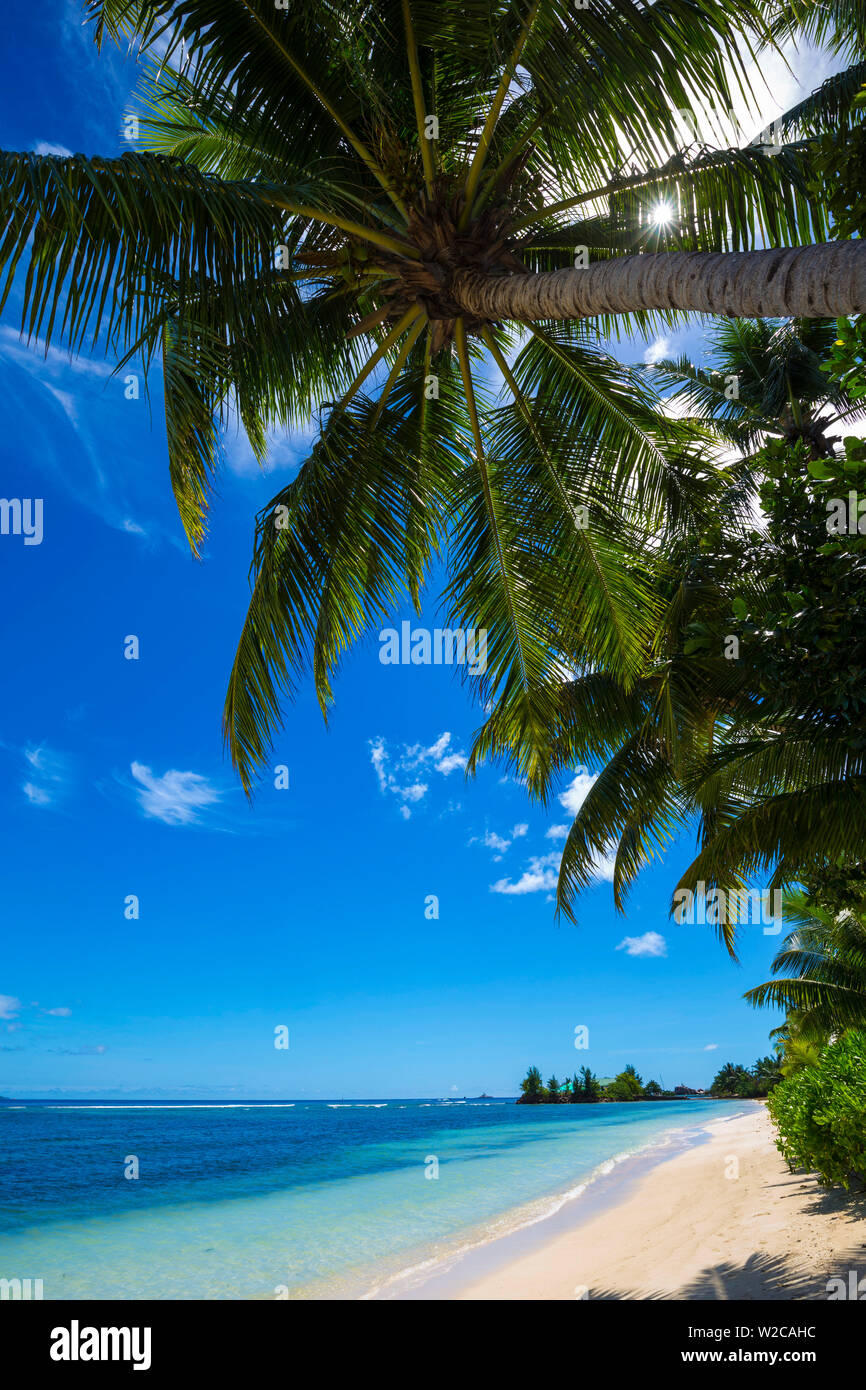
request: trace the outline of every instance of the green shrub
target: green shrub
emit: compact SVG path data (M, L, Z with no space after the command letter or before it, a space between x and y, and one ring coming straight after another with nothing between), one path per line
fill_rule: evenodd
M778 1130L777 1146L789 1165L816 1171L824 1185L838 1183L847 1189L853 1176L866 1180L866 1030L851 1030L825 1049L816 1065L802 1068L778 1085L768 1098L768 1110Z

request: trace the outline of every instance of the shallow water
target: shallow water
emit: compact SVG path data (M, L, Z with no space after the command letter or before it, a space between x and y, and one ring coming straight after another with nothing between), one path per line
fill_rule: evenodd
M542 1219L568 1201L592 1205L594 1185L618 1163L633 1171L658 1156L660 1143L689 1141L709 1121L744 1112L747 1103L690 1101L526 1108L509 1099L477 1101L406 1100L267 1104L21 1103L0 1106L0 1278L42 1278L45 1298L200 1298L351 1297L375 1289L409 1268L423 1269L477 1243ZM140 1177L125 1178L135 1157Z

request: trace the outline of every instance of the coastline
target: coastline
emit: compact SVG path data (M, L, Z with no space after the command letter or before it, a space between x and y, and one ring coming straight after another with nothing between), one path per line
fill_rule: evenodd
M763 1105L752 1102L746 1115L707 1121L698 1141L672 1156L661 1155L651 1168L611 1186L590 1209L574 1203L572 1211L536 1224L532 1230L493 1240L411 1289L382 1291L377 1296L433 1300L569 1300L592 1299L795 1300L828 1299L828 1280L840 1276L847 1286L851 1269L866 1279L866 1196L822 1189L813 1175L790 1174L774 1143L772 1125Z

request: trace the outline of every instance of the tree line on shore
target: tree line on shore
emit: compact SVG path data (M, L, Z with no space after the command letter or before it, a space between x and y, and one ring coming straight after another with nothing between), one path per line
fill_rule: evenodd
M530 1065L522 1082L518 1104L586 1103L651 1101L681 1099L689 1095L707 1095L717 1098L764 1098L782 1078L778 1057L766 1056L757 1060L751 1068L729 1062L720 1069L708 1090L679 1086L669 1091L653 1078L644 1083L633 1064L629 1064L613 1078L599 1079L588 1066L583 1066L575 1075L560 1082L554 1073L545 1084L540 1069Z

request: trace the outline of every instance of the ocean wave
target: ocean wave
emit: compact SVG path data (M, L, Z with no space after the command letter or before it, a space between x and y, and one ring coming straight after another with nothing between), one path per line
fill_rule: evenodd
M39 1104L33 1107L41 1111L52 1111L119 1110L161 1110L232 1109L236 1108L247 1109L295 1108L295 1103L216 1103L198 1102L179 1104L156 1103L90 1104ZM26 1106L5 1107L6 1108L24 1109Z
M340 1103L328 1103L326 1108L336 1109L337 1108L387 1108L388 1102L374 1103L362 1103L342 1102Z

